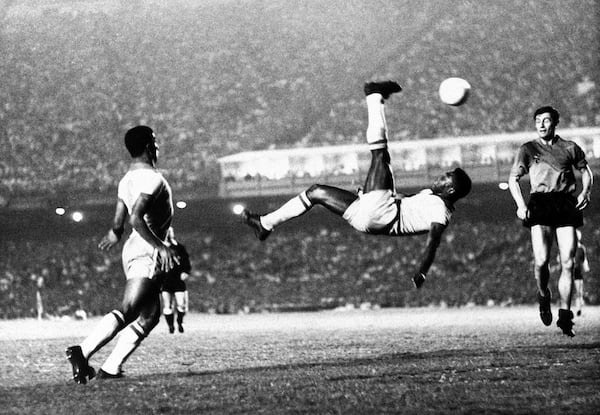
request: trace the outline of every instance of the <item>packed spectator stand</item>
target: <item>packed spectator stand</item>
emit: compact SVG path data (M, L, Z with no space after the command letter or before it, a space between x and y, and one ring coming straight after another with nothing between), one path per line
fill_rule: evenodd
M548 1L542 9L537 1L510 0L501 2L310 0L305 2L259 1L157 2L19 0L1 3L0 18L0 205L9 210L13 199L50 198L59 194L98 196L110 202L129 160L121 141L126 129L140 122L154 127L161 142L161 168L177 193L196 194L198 198L216 196L220 175L217 158L241 151L265 149L363 143L366 118L361 87L366 78L398 78L405 90L387 104L391 140L474 135L531 130L532 109L549 102L561 111L561 128L600 126L599 18L595 0ZM457 241L456 250L444 249L432 269L431 289L416 296L407 277L423 242L417 239L368 239L341 228L319 225L273 235L275 244L257 244L251 237L231 238L223 233L240 231L228 226L204 229L201 217L179 234L193 254L192 310L228 312L330 307L367 304L384 306L532 303L531 255L528 237L514 221L510 200L502 222L462 219L447 233L445 244ZM105 256L95 248L103 226L81 235L74 232L59 233L54 240L4 232L0 242L0 318L35 316L35 291L41 288L48 315L69 315L79 308L98 315L115 305L108 300L119 297L123 279L118 251ZM445 106L437 99L437 85L448 76L465 76L474 88L468 105L458 108ZM600 234L592 227L584 231L593 254L600 248ZM597 295L599 285L590 285L590 293ZM588 223L599 220L591 211Z

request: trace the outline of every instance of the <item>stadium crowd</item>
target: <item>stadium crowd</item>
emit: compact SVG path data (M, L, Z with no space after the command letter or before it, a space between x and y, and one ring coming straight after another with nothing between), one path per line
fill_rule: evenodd
M224 232L223 226L179 232L179 238L189 248L193 271L188 281L191 311L217 313L255 312L327 308L370 305L378 307L500 305L530 304L534 301L535 283L531 275L530 241L526 230L517 224L478 222L460 220L449 227L423 290L415 291L410 280L424 243L423 238L372 238L335 223L322 223L275 234L265 243L260 243L247 233ZM73 316L82 310L88 315L101 315L116 305L121 296L124 279L118 249L107 254L97 250L98 237L77 238L73 237L52 245L45 242L28 240L0 242L4 254L0 259L0 318L36 317L36 291L40 290L45 314L49 316ZM593 271L598 267L595 253L600 250L600 230L596 229L585 235ZM600 281L593 272L586 282L586 301L593 304L599 303ZM43 288L39 289L39 277L43 278Z
M3 58L0 64L0 140L3 150L0 154L1 196L85 189L102 192L112 190L128 159L121 146L122 132L135 123L151 124L163 142L164 157L161 165L176 189L213 189L220 178L216 158L242 150L364 142L364 109L360 89L364 79L375 76L398 77L405 89L401 98L390 103L389 118L394 140L529 130L531 109L543 102L552 102L563 114L562 127L599 125L598 29L593 16L594 0L571 0L547 4L541 13L535 1L512 0L494 4L378 0L375 4L358 1L329 0L294 3L279 0L270 2L209 2L198 4L182 1L162 5L140 2L81 7L79 2L41 2L35 6L15 2L3 13L0 46ZM468 79L474 87L470 103L459 110L442 105L436 96L437 86L444 77L459 75ZM502 15L502 24L488 24L497 15ZM535 20L537 29L531 31L529 22Z
M0 208L14 196L84 192L113 193L129 159L121 142L124 132L135 123L152 125L162 145L160 165L176 192L189 188L199 193L215 189L220 177L217 158L231 153L257 149L363 143L365 123L362 82L373 77L396 77L405 89L398 99L389 101L388 118L392 140L399 140L531 130L531 109L549 102L561 110L561 127L600 126L600 78L597 17L595 0L568 0L545 3L542 9L536 0L509 0L501 2L375 1L344 0L203 2L87 2L43 0L36 2L6 2L10 8L0 11ZM423 242L419 239L371 239L328 224L274 235L268 244L260 244L237 230L184 228L177 233L191 252L193 274L189 281L192 310L224 313L369 304L380 306L498 304L531 303L535 284L531 275L530 246L526 231L506 232L506 224L463 220L451 226L423 291L414 291L409 279ZM96 249L97 238L73 235L50 242L33 238L0 238L0 318L31 317L37 314L36 294L39 290L47 316L70 315L81 309L94 316L106 312L122 294L123 278L119 252L104 254ZM474 86L469 103L459 109L442 105L436 96L440 80L450 76L463 76ZM591 259L600 248L600 230L595 229L587 240ZM590 302L598 303L599 282L592 280L587 286Z

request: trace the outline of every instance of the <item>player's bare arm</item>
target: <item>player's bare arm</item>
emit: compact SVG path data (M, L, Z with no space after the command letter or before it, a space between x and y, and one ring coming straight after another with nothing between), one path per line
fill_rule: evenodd
M427 237L426 245L423 254L420 266L418 270L412 278L414 284L418 289L422 286L426 278L426 276L435 258L436 253L441 241L441 237L447 226L439 223L433 222Z
M144 216L154 201L152 195L142 193L134 203L130 217L130 224L138 233L146 241L158 252L160 266L162 271L167 271L173 268L178 261L177 256L174 250L166 245L148 226L144 218Z
M528 210L527 205L523 196L521 187L519 181L520 177L511 175L508 180L509 189L512 196L517 206L517 217L522 220L526 220L528 217Z
M127 209L125 203L120 199L116 203L115 213L112 226L108 233L103 237L98 246L102 250L109 250L119 242L124 230L125 222L127 218Z
M593 182L593 175L591 170L587 164L585 167L580 169L582 184L582 189L580 193L577 198L577 203L576 207L581 210L586 208L590 202L591 190Z

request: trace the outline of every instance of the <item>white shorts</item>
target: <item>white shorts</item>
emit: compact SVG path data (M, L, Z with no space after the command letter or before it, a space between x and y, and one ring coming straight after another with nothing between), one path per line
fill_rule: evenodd
M359 197L351 204L343 214L343 218L353 227L359 231L367 233L375 232L388 226L397 218L398 212L398 207L395 197L391 190L376 190L366 193L359 193Z
M138 278L146 278L151 279L156 276L158 269L158 252L138 234L134 232L128 239L124 245L122 253L122 259L124 271L127 279Z

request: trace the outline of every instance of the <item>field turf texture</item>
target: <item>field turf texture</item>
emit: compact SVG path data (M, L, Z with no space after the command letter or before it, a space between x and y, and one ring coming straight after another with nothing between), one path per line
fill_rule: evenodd
M118 380L93 380L86 385L77 385L70 380L71 370L64 356L64 348L81 340L99 322L97 317L86 320L0 320L0 414L18 414L259 413L277 414L296 413L338 414L395 413L434 414L438 413L591 414L600 412L600 306L588 306L575 321L576 338L567 338L555 325L543 327L535 306L514 307L414 308L227 315L191 314L186 318L185 333L168 334L164 319L124 366L126 378ZM90 360L96 369L111 350L112 342Z

